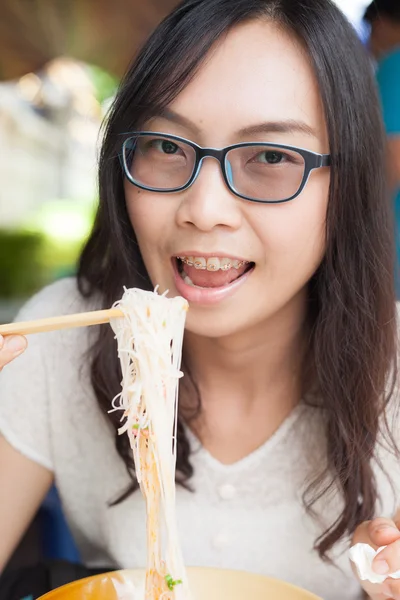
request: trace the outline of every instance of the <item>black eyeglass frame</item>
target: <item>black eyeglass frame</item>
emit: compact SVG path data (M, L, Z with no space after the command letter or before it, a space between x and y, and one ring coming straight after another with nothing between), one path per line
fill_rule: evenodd
M275 204L288 202L300 195L307 183L312 171L319 168L331 166L331 155L318 153L305 149L293 146L260 142L244 142L235 144L222 148L214 148L202 147L188 139L175 135L162 133L162 132L139 131L122 134L130 136L123 143L120 157L125 176L134 185L144 190L160 193L170 193L179 192L189 188L195 181L199 174L204 158L211 157L215 159L219 162L225 183L230 191L236 196L248 201L266 204ZM292 151L296 152L302 156L304 160L304 172L302 181L299 188L296 193L287 199L277 200L263 200L254 198L241 194L233 187L229 181L226 169L226 157L229 152L237 148L250 146L269 147L275 149L279 149ZM177 188L156 188L144 185L135 180L130 173L126 160L126 146L131 139L138 136L147 137L156 136L164 139L183 142L193 148L195 152L195 160L192 174L188 180L184 185Z

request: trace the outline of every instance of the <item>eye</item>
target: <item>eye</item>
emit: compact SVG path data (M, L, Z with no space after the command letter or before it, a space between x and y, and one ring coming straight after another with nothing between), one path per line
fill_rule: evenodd
M276 150L267 150L258 154L253 160L257 162L269 164L279 164L285 162L289 158L285 154Z
M178 145L174 143L170 140L158 139L156 139L151 141L151 146L155 149L165 154L176 154L178 153L180 149Z

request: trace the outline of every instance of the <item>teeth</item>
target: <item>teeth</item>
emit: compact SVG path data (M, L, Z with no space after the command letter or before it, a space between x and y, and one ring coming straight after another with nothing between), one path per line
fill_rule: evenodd
M211 257L207 259L207 265L206 267L208 271L216 271L220 269L220 259L217 257Z
M199 286L195 285L191 279L188 275L184 274L182 277L183 281L188 285L195 288L202 289L206 289Z
M195 268L199 270L205 270L207 262L205 258L201 257L193 257L193 263Z
M188 275L184 274L182 278L183 280L187 285L194 286L193 282L192 281Z
M231 259L225 257L220 259L220 269L225 271L231 269L232 267Z
M246 261L241 261L237 259L211 257L207 259L203 257L184 256L180 256L179 259L183 262L189 266L193 266L199 270L206 270L216 272L214 271L222 270L226 271L232 268L239 269L244 265L249 263Z

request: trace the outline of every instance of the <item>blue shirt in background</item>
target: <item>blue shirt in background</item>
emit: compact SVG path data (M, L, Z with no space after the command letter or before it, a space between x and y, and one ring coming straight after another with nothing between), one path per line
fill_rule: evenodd
M376 76L380 93L385 126L388 137L395 136L400 136L400 47L399 47L384 57L378 64ZM394 209L396 233L396 239L397 261L400 266L400 182L394 200ZM396 283L398 298L400 295L400 277L398 274ZM396 270L398 272L399 267L398 265Z

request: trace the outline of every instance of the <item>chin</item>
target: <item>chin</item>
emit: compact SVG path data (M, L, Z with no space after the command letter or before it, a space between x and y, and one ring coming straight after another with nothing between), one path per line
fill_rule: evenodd
M252 326L252 324L241 321L240 316L243 318L243 315L235 315L232 310L227 313L226 309L222 315L218 310L213 314L209 311L203 311L197 308L189 309L186 321L185 331L191 334L202 337L215 339L232 336L247 330Z

